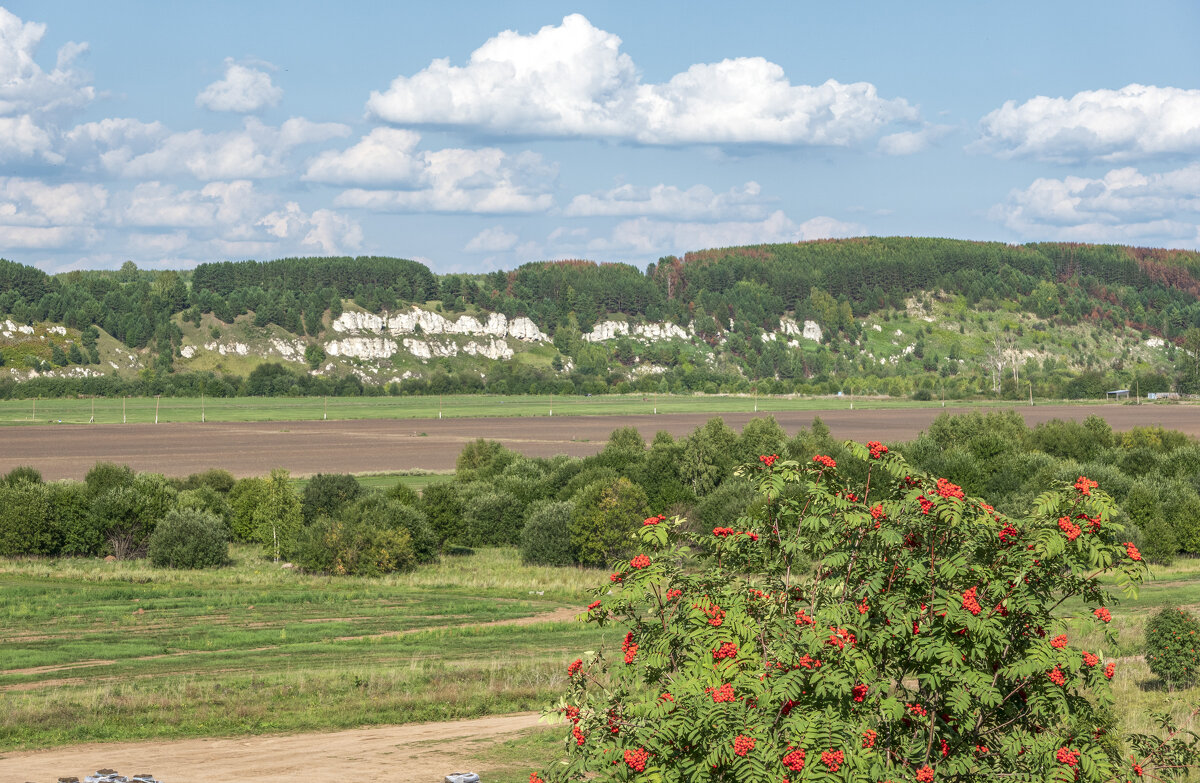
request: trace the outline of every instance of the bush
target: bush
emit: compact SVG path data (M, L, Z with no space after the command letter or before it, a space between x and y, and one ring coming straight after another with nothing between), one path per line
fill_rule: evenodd
M255 540L255 512L264 501L267 493L267 481L261 478L245 478L235 482L229 494L229 501L231 509L231 530L235 539L244 542L251 542Z
M462 521L465 527L454 539L456 543L463 543L470 546L494 546L517 545L523 525L521 505L510 494L495 489L490 485L483 482L473 482L462 487L463 515Z
M154 565L161 567L196 569L222 565L228 561L228 545L225 525L216 515L192 508L170 510L158 525L148 541L148 557Z
M113 488L129 486L133 481L135 476L134 471L126 465L121 465L110 462L97 462L84 477L90 495L96 497Z
M41 472L31 466L18 466L11 471L0 480L0 484L12 485L22 481L32 483L43 483L43 478Z
M1194 684L1200 671L1200 655L1195 650L1200 641L1200 622L1190 613L1177 607L1166 607L1150 617L1147 623L1145 635L1145 656L1150 671L1166 683L1168 688Z
M409 534L414 557L417 563L429 563L437 560L440 544L429 525L425 515L413 507L404 505L380 493L371 493L344 509L332 518L352 523L358 523L391 530L403 530Z
M520 550L523 561L528 564L555 566L573 565L575 560L570 541L570 521L574 507L570 502L552 501L543 501L531 506L520 540Z
M57 528L50 514L49 491L45 484L19 481L13 484L0 484L0 556L49 555L57 553L61 543L61 533Z
M92 511L95 525L101 529L109 551L119 559L135 558L145 554L147 542L158 523L176 504L177 493L163 476L156 474L137 474L126 484L120 471L114 471L107 476L116 477L117 481L97 483L97 487L108 487L92 498ZM89 492L94 487L89 482Z
M62 541L58 554L70 556L94 556L100 554L105 544L105 522L93 513L91 500L88 496L86 485L80 482L56 482L47 485L49 492L49 513L61 531Z
M416 561L409 535L406 530L389 530L358 522L346 522L321 518L300 532L294 545L292 555L294 562L307 571L338 575L376 576L414 568Z
M440 482L429 485L423 490L418 508L424 513L431 528L439 543L443 545L448 541L460 538L464 530L462 519L463 505L457 482Z
M574 509L570 525L570 544L579 562L586 565L602 566L624 553L631 547L630 535L648 514L646 494L641 488L623 477L611 482L597 482L582 489L573 499Z
M226 538L230 538L232 511L227 496L202 483L197 488L181 491L177 497L177 507L181 509L192 509L208 513L217 517L225 531Z
M759 512L705 536L681 534L679 519L639 525L634 558L619 560L588 611L591 622L627 628L620 653L588 653L568 666L569 691L548 714L568 717L567 759L530 780L631 780L748 782L784 779L865 781L1122 780L1167 774L1200 758L1196 740L1165 721L1167 738L1134 734L1121 746L1099 736L1107 727L1115 662L1104 662L1102 649L1071 646L1068 623L1054 609L1071 600L1114 647L1109 585L1136 586L1146 571L1135 549L1122 545L1112 497L1082 480L1045 493L1020 517L1004 517L948 481L916 471L896 455L848 443L850 459L756 464L740 471L754 481L762 500ZM811 569L796 565L811 556Z
M388 498L406 506L417 507L420 503L420 495L403 481L401 480L387 490L386 495Z
M179 490L192 490L207 487L216 492L226 495L230 492L236 482L233 476L229 471L221 469L211 469L200 473L190 474L180 485Z
M304 523L308 524L320 516L335 517L341 508L359 498L364 491L357 479L348 474L317 474L307 483L302 498Z

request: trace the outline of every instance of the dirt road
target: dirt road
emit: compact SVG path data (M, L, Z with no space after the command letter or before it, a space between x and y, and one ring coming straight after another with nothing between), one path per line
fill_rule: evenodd
M595 416L548 418L476 418L427 420L298 421L294 422L29 426L0 429L0 473L21 465L34 465L47 479L80 478L100 459L127 464L137 470L183 475L213 467L228 469L236 476L261 475L278 466L298 476L321 472L387 472L413 469L452 470L461 446L477 437L490 438L529 456L588 455L601 450L613 429L633 425L649 440L660 429L681 437L716 414L676 414L652 416ZM928 408L896 410L835 410L773 414L789 434L809 425L818 414L838 439L890 441L913 438L942 412L963 412L968 409ZM1026 406L1016 409L1031 425L1054 418L1082 420L1092 413L1105 417L1116 430L1156 424L1200 436L1200 406L1174 405ZM754 413L724 414L729 425L740 429Z
M88 744L41 751L6 754L0 758L0 781L50 783L62 776L83 777L101 768L112 768L125 775L147 772L165 783L241 783L307 783L311 781L353 781L357 783L434 783L450 772L471 770L483 749L537 725L538 713L524 713L452 722L376 727L324 733L191 740Z

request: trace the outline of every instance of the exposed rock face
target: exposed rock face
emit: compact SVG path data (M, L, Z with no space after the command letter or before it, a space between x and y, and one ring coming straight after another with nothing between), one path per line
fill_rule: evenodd
M631 327L629 323L624 321L604 321L594 325L593 329L582 338L588 342L602 342L613 339L619 336L632 336L639 339L650 342L672 339L689 340L692 335L672 322L640 324Z
M1150 337L1145 342L1146 347L1151 348L1159 348L1165 346L1165 341L1163 338L1155 337Z
M187 359L191 359L195 354L195 346L184 346L180 349L180 353L183 358Z
M500 338L509 337L527 342L544 342L550 340L532 320L523 316L509 320L503 313L490 313L484 322L465 313L452 322L440 314L416 308L398 313L379 315L357 312L345 312L331 324L334 331L351 334L372 333L387 333L393 336L414 335L457 335Z
M205 344L205 349L211 351L215 351L223 356L233 354L240 356L245 356L249 354L249 348L247 345L240 343L224 344L216 342L210 342Z
M505 340L492 338L485 343L468 342L463 348L463 352L473 355L482 356L494 360L505 359L513 358L514 352Z
M29 335L34 334L34 327L22 324L18 325L11 321L6 319L3 325L4 329L2 333L4 337L9 338L13 337L13 332Z
M271 350L289 361L304 361L304 356L305 344L302 340L289 341L277 338L273 338L271 342Z
M331 356L341 356L368 359L381 359L390 357L397 352L397 343L390 338L347 337L340 340L331 341L325 345L325 352Z

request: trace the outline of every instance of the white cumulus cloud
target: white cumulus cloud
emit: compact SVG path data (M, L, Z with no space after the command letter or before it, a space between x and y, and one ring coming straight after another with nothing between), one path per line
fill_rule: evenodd
M416 150L420 137L411 131L377 128L355 145L341 152L325 151L312 160L303 179L334 184L367 186L347 189L334 200L337 206L392 212L524 213L545 211L553 205L553 197L547 192L557 175L557 167L544 162L540 155L528 151L512 155L496 148Z
M1022 236L1033 238L1113 243L1149 242L1200 247L1200 162L1183 168L1162 173L1145 174L1132 167L1111 170L1101 178L1074 177L1037 179L1028 188L1013 191L1006 202L993 208L991 216Z
M640 218L624 221L615 226L609 236L591 240L587 246L590 251L613 252L628 252L648 256L704 248L727 247L750 244L794 242L825 238L855 236L865 233L862 226L822 216L797 224L780 211L776 211L760 221L674 222Z
M1093 160L1120 162L1162 155L1193 155L1200 151L1200 90L1132 84L1117 90L1103 89L1080 92L1069 98L1039 96L1019 104L1012 100L981 118L981 137L968 149L990 152L1002 158L1027 157L1066 163Z
M196 105L214 111L245 113L252 113L264 108L279 105L284 90L273 84L270 74L262 70L235 63L230 57L225 62L226 69L224 78L208 85L196 98Z
M403 125L463 126L497 134L521 134L542 137L603 137L649 144L757 144L849 146L864 141L892 122L916 122L919 113L903 99L881 99L874 85L864 82L845 84L831 79L819 85L792 84L780 66L761 57L745 57L694 65L663 83L643 83L631 58L620 51L620 37L595 27L581 14L573 14L528 36L505 30L476 49L465 66L453 66L448 59L439 59L412 76L398 76L385 92L373 91L366 106L369 113L387 122Z
M88 225L101 218L108 203L108 191L103 185L84 183L48 184L39 180L13 177L0 177L0 224L43 227Z
M510 250L515 247L519 239L517 235L506 230L501 226L495 226L482 231L470 240L463 249L467 252L498 252Z
M766 215L766 206L758 183L751 181L722 193L716 193L706 185L697 185L685 190L671 185L661 184L648 188L625 184L599 194L585 194L574 197L563 212L568 216L667 216L685 220L757 219Z
M75 58L87 48L86 44L69 42L59 50L55 69L49 72L40 67L35 60L36 50L46 31L45 24L24 21L4 8L0 6L0 115L43 114L64 110L78 109L95 99L95 93L85 74L73 67Z

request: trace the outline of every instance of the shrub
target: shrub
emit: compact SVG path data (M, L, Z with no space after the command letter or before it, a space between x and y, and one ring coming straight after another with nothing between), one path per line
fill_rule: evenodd
M45 484L20 481L13 484L0 484L0 556L41 555L56 554L61 544L61 535L49 512L49 490Z
M1177 607L1165 607L1148 619L1145 635L1145 656L1150 671L1166 683L1169 688L1193 684L1200 673L1200 654L1195 650L1200 641L1200 622L1190 613Z
M321 518L300 531L293 548L292 557L299 566L308 571L338 575L376 576L410 569L416 565L408 531L384 529L360 522L347 522Z
M135 476L134 471L126 465L120 465L110 462L97 462L84 477L90 495L96 497L111 489L131 485Z
M49 492L49 513L61 531L62 541L59 554L70 556L96 556L103 550L105 542L105 522L93 513L91 500L88 496L86 484L78 482L56 482L47 485Z
M18 466L11 471L0 480L0 483L5 484L12 485L22 481L32 483L43 483L43 478L41 472L31 466Z
M229 471L221 469L212 469L199 473L191 474L184 480L179 488L181 490L192 490L207 487L219 493L226 495L230 492L236 482L233 476Z
M225 531L226 539L231 536L231 526L232 510L227 496L213 489L209 486L201 484L197 488L181 491L177 497L177 507L181 509L188 508L209 513L217 517Z
M309 524L319 516L334 517L341 508L359 498L364 490L355 477L348 474L317 474L307 483L302 498L304 523Z
M464 509L457 482L442 482L428 485L422 493L418 508L424 513L433 532L440 544L461 538L464 531L462 518Z
M236 481L229 494L229 501L231 509L231 531L237 541L250 542L255 540L255 513L260 504L264 502L267 491L267 481L261 478L247 478Z
M528 564L559 566L572 565L575 561L570 540L570 521L574 507L570 502L554 501L542 501L530 507L527 520L521 534L520 550L523 561Z
M371 493L345 508L332 518L392 530L402 530L408 533L416 563L425 563L437 561L440 544L429 525L425 515L413 507L404 505L380 493Z
M511 495L495 489L483 482L473 482L462 487L463 521L465 528L454 541L472 546L495 546L514 545L518 544L523 523L521 507Z
M397 483L387 490L386 495L388 498L406 506L417 507L420 503L420 495L414 490L402 481L397 481Z
M895 455L848 444L855 471L833 460L759 463L740 472L753 478L763 501L760 512L702 537L680 533L678 518L637 527L635 557L621 560L588 609L590 621L627 628L620 653L587 653L568 667L569 691L549 715L565 715L571 723L567 759L530 780L629 780L633 774L660 781L775 781L800 778L850 781L1123 780L1166 773L1200 758L1196 740L1165 720L1167 739L1134 734L1123 749L1097 736L1106 726L1114 666L1099 649L1072 646L1067 623L1053 611L1064 601L1074 601L1114 646L1108 585L1135 586L1146 573L1138 553L1122 544L1112 498L1082 479L1041 495L1021 518L1000 515L950 482L916 471ZM702 546L713 553L699 561L694 554ZM795 567L810 556L812 569Z
M126 484L119 471L113 471L107 477L116 477L116 481L97 483L97 487L108 487L92 498L92 512L95 525L101 529L108 549L118 560L144 556L149 537L160 520L175 506L177 493L163 476L156 474L137 474ZM89 483L89 492L94 487Z
M148 557L154 565L161 567L196 569L222 565L228 560L228 547L226 529L223 523L216 515L192 508L170 510L158 525L148 541Z
M648 514L645 492L627 479L620 478L612 482L597 482L582 489L573 499L574 509L570 525L570 544L581 564L601 566L624 553L631 546L630 535Z

